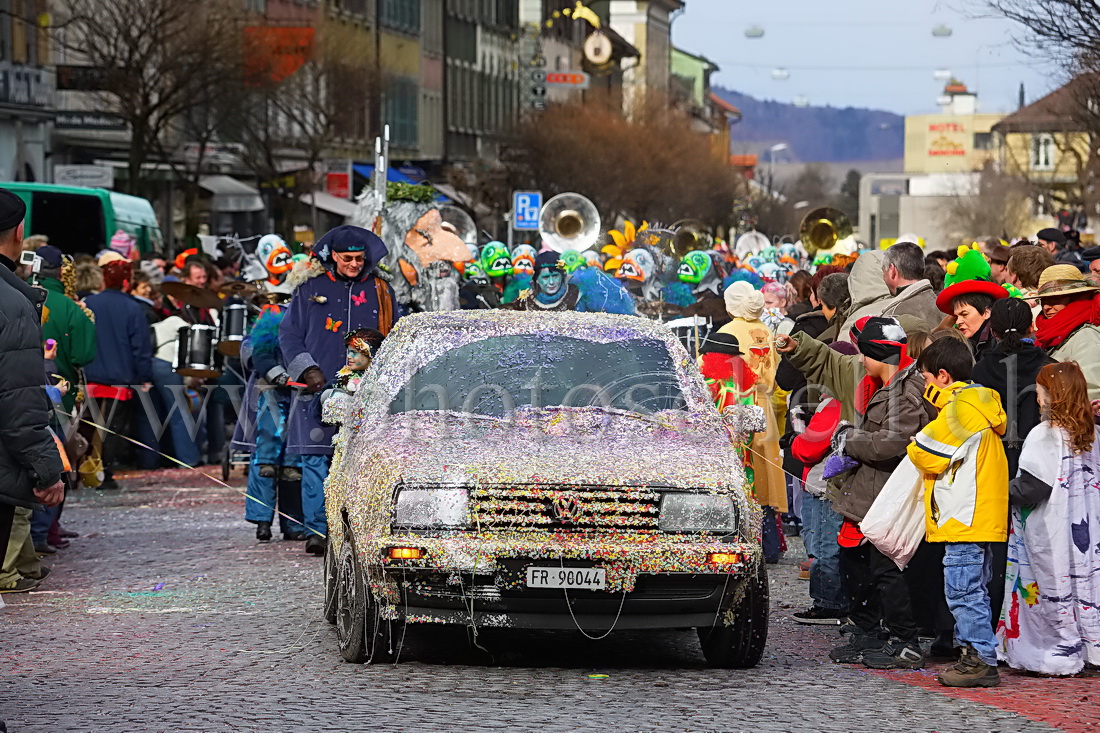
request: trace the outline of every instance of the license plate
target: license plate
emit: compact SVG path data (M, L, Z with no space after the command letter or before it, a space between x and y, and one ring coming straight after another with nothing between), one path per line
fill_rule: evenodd
M605 589L605 569L600 568L527 567L526 585L530 588L554 588L600 590Z

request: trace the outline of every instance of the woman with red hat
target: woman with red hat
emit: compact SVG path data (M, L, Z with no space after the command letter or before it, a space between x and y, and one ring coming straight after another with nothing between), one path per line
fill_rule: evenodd
M1008 292L1000 285L993 281L989 261L979 249L962 246L958 250L958 258L948 264L944 290L937 296L936 305L943 312L954 319L953 326L969 341L976 361L980 359L996 345L989 322L993 302L1008 296Z

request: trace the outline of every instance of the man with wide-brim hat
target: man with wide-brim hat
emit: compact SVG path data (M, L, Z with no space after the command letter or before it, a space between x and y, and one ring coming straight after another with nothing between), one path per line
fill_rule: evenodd
M970 342L977 361L994 346L994 338L988 322L994 301L1010 296L1006 289L992 280L990 262L977 246L973 247L959 246L957 258L948 264L945 279L945 289L937 296L936 305L942 312L954 318L953 326Z
M1086 278L1075 266L1057 263L1043 271L1035 298L1039 300L1041 312L1036 319L1036 344L1046 350L1050 356L1058 361L1076 361L1081 368L1088 384L1090 399L1100 399L1100 293L1100 289Z

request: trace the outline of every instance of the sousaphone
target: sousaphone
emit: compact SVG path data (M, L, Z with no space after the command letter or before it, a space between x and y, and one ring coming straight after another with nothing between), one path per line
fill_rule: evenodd
M577 193L563 193L549 199L541 209L539 221L539 232L544 243L551 249L560 253L569 250L584 251L590 249L597 241L600 235L601 219L595 205L587 198Z
M833 249L840 241L849 238L853 233L853 228L848 216L836 208L825 206L811 210L802 220L800 228L800 237L803 245L810 257L814 257L818 251Z
M450 230L462 240L465 245L477 245L477 227L472 217L463 209L457 206L446 204L438 207L441 215L443 228Z

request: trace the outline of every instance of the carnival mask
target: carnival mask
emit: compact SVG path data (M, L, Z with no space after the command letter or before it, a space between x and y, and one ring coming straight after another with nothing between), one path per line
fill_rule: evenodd
M282 238L275 234L269 234L262 237L257 244L255 254L257 258L264 266L269 276L269 282L274 285L279 283L292 268L294 264L293 254Z
M694 251L688 253L681 261L677 272L679 281L689 284L700 284L713 269L712 261L709 255L701 251Z
M457 263L471 259L470 249L454 232L443 226L442 216L439 210L433 208L418 219L412 230L406 233L405 244L417 254L421 265L425 267L434 262L442 261Z
M641 282L645 282L654 276L656 268L656 264L652 254L644 249L635 249L628 252L624 257L621 265L616 273L616 278Z
M493 241L483 246L481 254L481 264L485 273L491 277L501 277L513 274L512 259L506 245L498 241Z
M574 250L566 250L561 254L560 263L565 272L572 273L587 265L587 260L581 252Z
M479 261L472 261L464 264L463 274L466 281L479 281L487 279L487 277Z
M525 244L519 244L511 252L512 258L513 274L534 275L534 270L535 260L537 253L533 246Z

